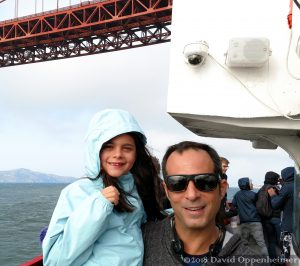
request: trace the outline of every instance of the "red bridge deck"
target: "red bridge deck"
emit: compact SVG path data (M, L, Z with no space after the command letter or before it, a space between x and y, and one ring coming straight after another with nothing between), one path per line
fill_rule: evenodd
M171 25L172 0L111 0L101 1L88 1L78 5L73 6L7 21L0 22L0 67L66 58L125 49L170 41L171 30L167 27Z

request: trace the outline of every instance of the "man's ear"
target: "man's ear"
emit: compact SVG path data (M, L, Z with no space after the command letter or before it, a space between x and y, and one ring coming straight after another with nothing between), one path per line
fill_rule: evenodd
M163 180L163 185L165 192L166 195L169 200L169 195L167 187L164 181Z
M226 180L224 179L222 179L219 184L220 186L220 190L221 198L223 199L226 193L228 188L228 184Z

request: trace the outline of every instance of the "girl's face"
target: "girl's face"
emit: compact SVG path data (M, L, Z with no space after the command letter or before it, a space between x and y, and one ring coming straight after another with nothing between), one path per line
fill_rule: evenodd
M104 171L106 173L110 176L115 177L119 177L129 172L133 165L135 161L136 157L136 146L134 140L130 135L126 134L122 134L110 140L103 144L100 154L101 167Z

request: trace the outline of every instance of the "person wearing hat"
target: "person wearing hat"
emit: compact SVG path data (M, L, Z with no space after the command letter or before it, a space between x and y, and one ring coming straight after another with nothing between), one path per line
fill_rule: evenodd
M293 216L293 201L294 185L295 167L286 167L281 171L281 175L283 182L282 188L278 191L273 188L268 188L268 192L271 198L272 209L282 210L281 231L280 242L281 240L281 251L283 260L290 258L290 253L292 236L291 236L293 224L292 218Z
M253 190L253 185L251 179L248 177L242 177L244 178L239 178L238 183L240 190L234 195L231 208L237 209L240 221L240 228L239 228L242 239L246 240L248 243L252 237L253 238L259 251L262 255L269 256L268 252L263 235L263 230L260 216L258 213L256 206L257 194Z
M270 215L266 216L261 214L261 219L265 241L267 246L270 258L274 259L278 257L280 249L279 242L280 244L280 231L281 215L281 211L277 210L271 209ZM262 202L259 202L260 197L260 193L265 194L265 199L268 200L268 206L272 207L271 206L271 199L267 192L269 188L273 188L278 191L278 184L280 176L277 172L269 171L265 175L264 184L257 193L258 197L256 204L256 206L264 207L266 207L266 204Z

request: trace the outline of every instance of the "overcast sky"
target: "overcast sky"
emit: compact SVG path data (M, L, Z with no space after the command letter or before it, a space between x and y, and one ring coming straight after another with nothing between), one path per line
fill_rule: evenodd
M293 165L293 161L289 158L288 154L281 149L273 150L254 150L249 141L206 138L197 136L187 130L168 115L166 110L167 100L170 43L128 50L62 60L9 67L0 69L0 171L21 168L26 168L36 171L61 175L79 177L83 175L83 141L89 121L95 112L105 108L118 108L125 109L133 113L148 137L148 144L155 156L161 158L167 146L183 140L195 140L210 144L223 156L227 157L231 163L228 172L230 186L237 186L237 178L248 176L253 179L256 184L262 183L265 172L271 170L279 172L284 167ZM0 5L0 20L7 19L14 14L14 0L8 0ZM11 9L7 9L9 2ZM25 0L19 0L20 4Z

